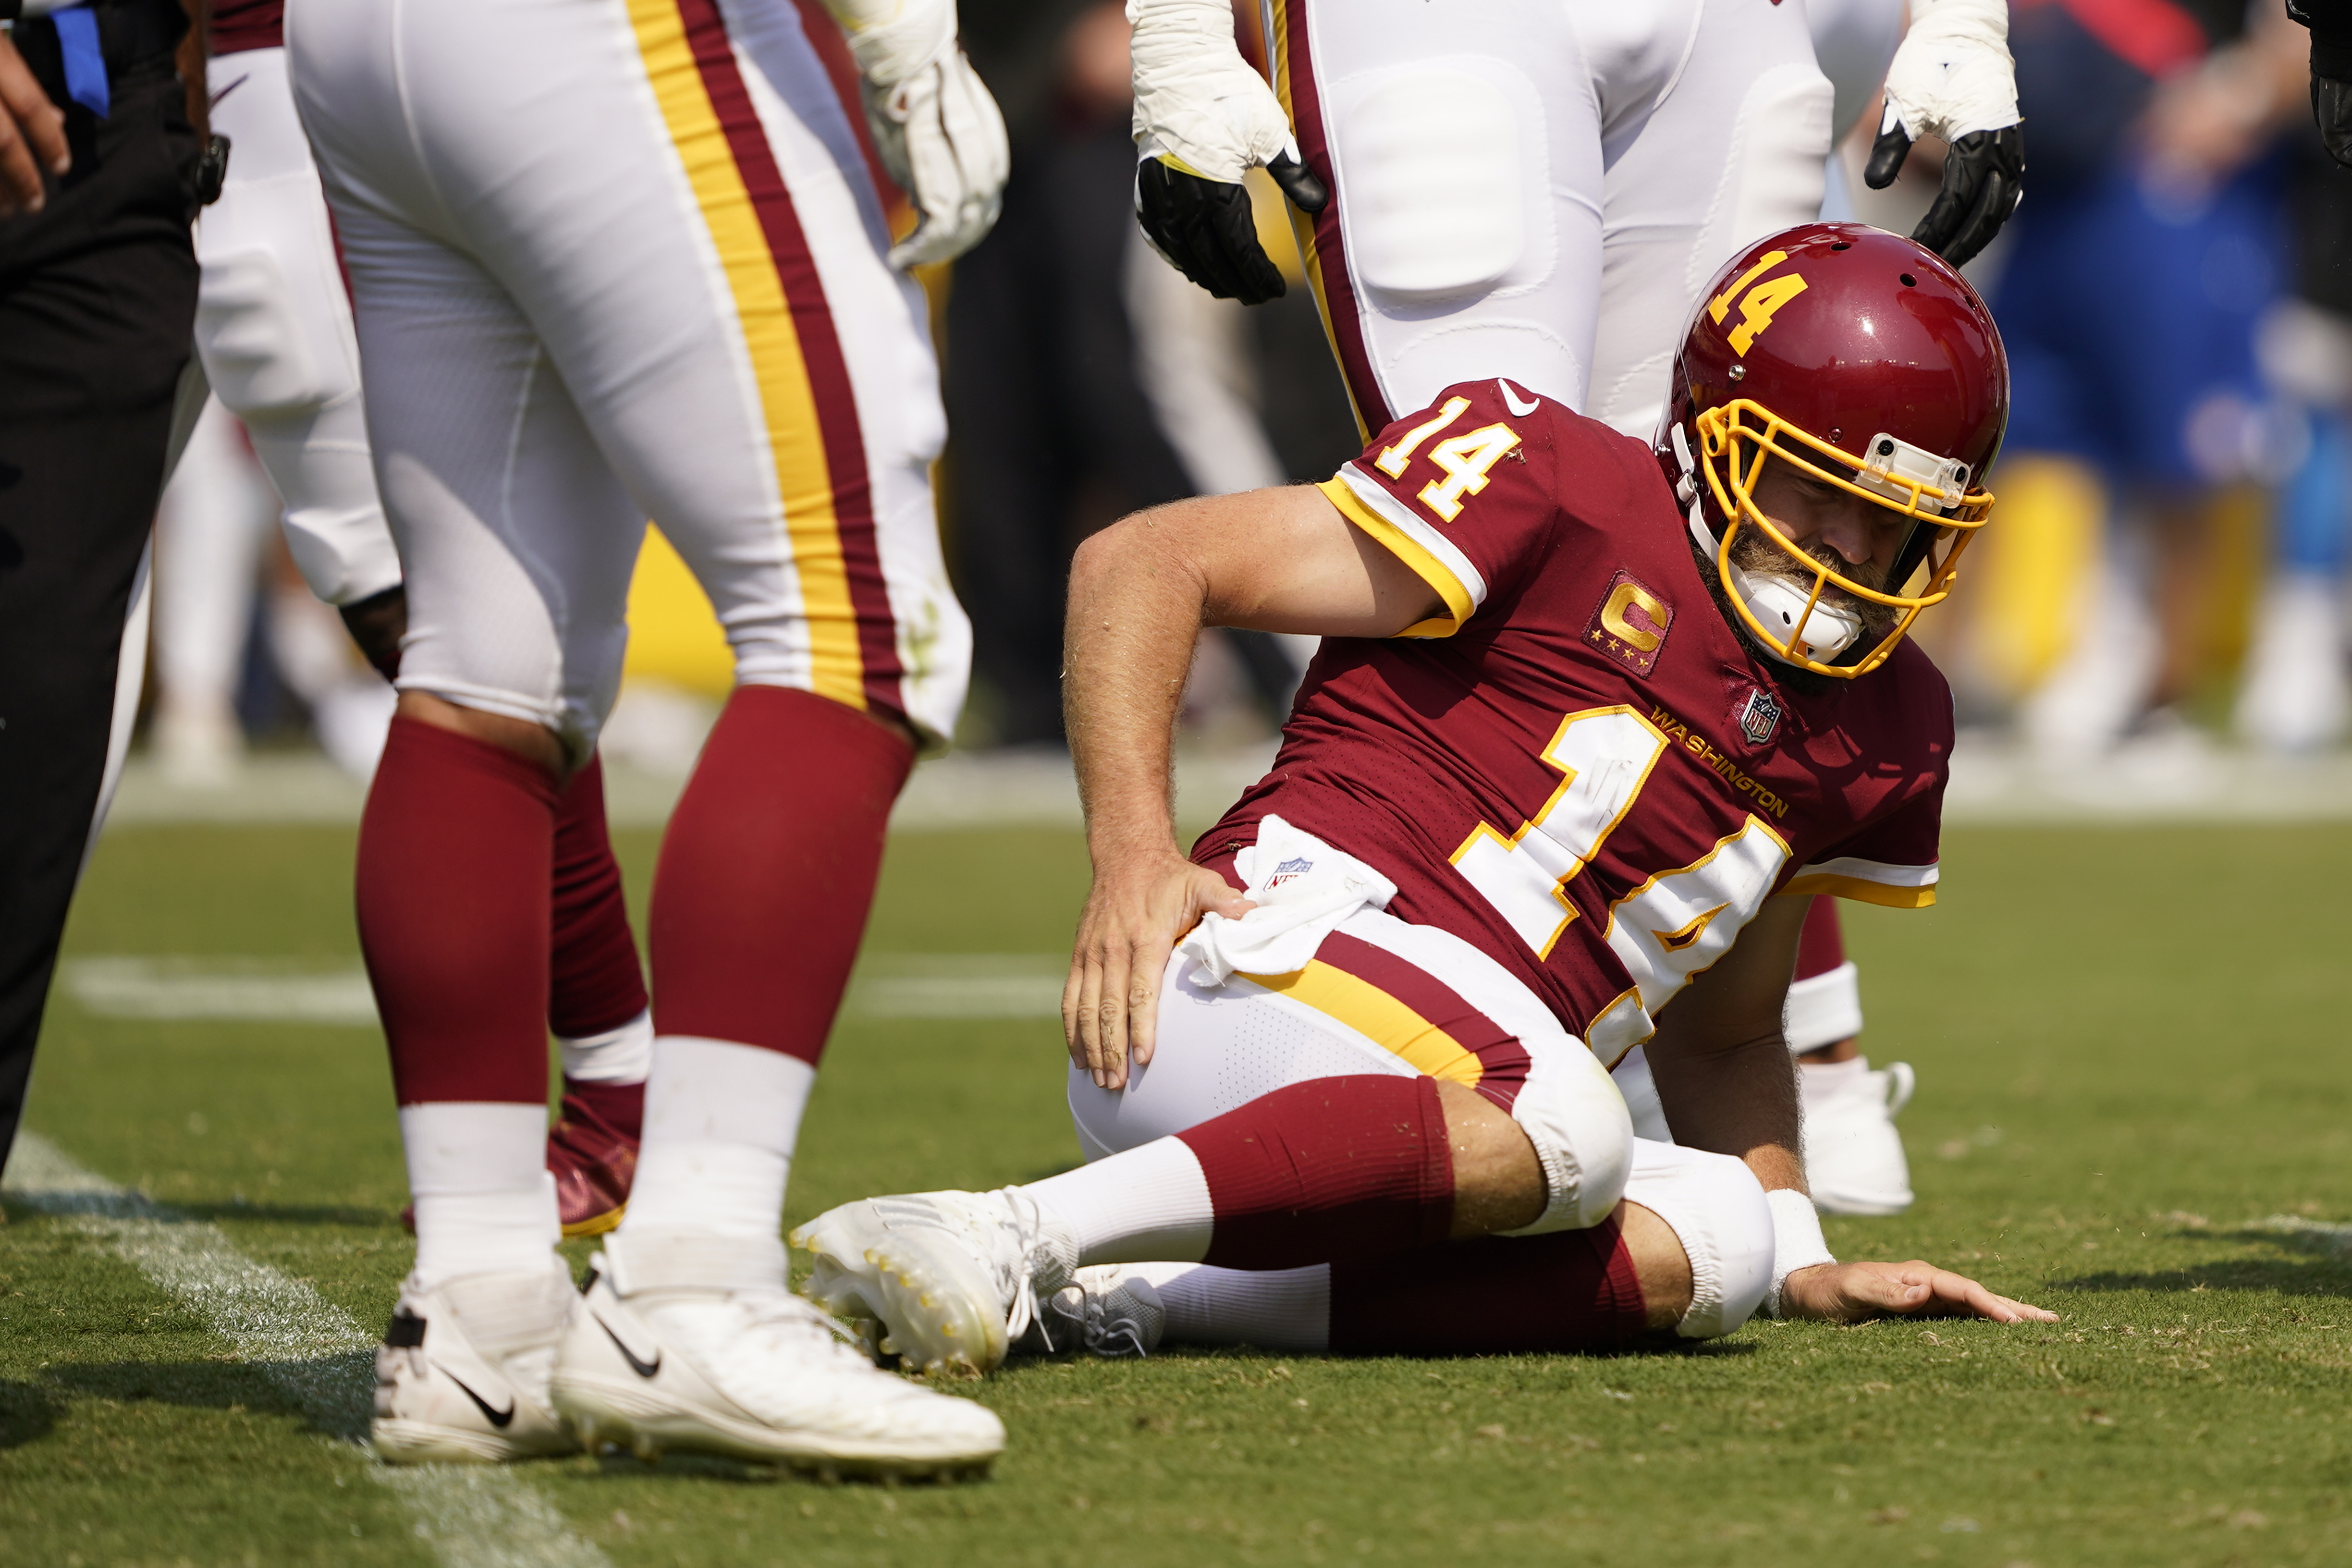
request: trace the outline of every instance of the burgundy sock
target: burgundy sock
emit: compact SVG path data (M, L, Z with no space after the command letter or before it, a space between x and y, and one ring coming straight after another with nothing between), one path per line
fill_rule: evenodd
M1275 1269L1387 1254L1442 1242L1448 1235L1453 1212L1453 1165L1436 1081L1431 1079L1368 1075L1318 1079L1286 1087L1177 1134L1200 1161L1213 1207L1213 1230L1204 1262L1231 1268Z
M1794 978L1801 981L1839 968L1845 961L1836 899L1826 896L1814 897L1801 932Z
M566 1079L562 1080L562 1121L633 1142L641 1138L646 1085L608 1083Z
M1632 1259L1613 1220L1587 1230L1557 1232L1528 1237L1487 1237L1400 1255L1333 1263L1330 1274L1328 1348L1339 1353L1433 1355L1575 1352L1620 1349L1639 1340L1646 1331L1646 1307Z
M656 878L649 927L657 1034L694 1036L765 1047L815 1063L821 1056L864 931L878 874L889 810L913 763L908 742L863 714L806 691L750 685L734 691L710 735L665 837Z
M551 896L552 942L548 1020L553 1034L572 1039L604 1034L635 1018L648 1005L639 957L628 920L620 871L609 841L600 754L595 756L565 785L554 826Z
M546 1098L549 894L557 790L544 770L500 747L414 720L395 718L366 803L359 841L355 891L362 946L390 1048L398 1102L498 1101L543 1104Z

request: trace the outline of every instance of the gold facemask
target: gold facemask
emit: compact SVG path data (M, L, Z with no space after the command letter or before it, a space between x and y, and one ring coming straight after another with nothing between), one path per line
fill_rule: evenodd
M1738 399L1696 415L1700 468L1727 523L1715 547L1716 562L1729 603L1753 634L1787 663L1822 675L1851 679L1875 668L1889 657L1923 610L1945 600L1956 580L1958 561L1975 531L1988 522L1994 497L1982 489L1968 490L1966 465L1946 460L1886 434L1874 437L1867 449L1875 459L1855 457L1778 417L1753 399ZM1916 594L1870 588L1800 550L1754 502L1752 492L1769 459L1776 457L1804 473L1918 522L1889 574L1890 586L1900 590L1925 575ZM1791 574L1812 583L1794 630L1773 631L1751 611L1734 574L1733 547L1743 528L1752 527L1790 562ZM1891 629L1863 655L1833 664L1818 659L1801 635L1824 594L1832 588L1899 612Z

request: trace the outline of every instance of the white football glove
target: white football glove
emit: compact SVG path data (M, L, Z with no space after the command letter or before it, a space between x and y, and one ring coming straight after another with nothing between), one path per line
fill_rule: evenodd
M861 73L867 121L884 164L910 198L921 218L917 228L889 252L890 265L902 269L952 259L983 239L999 215L1009 163L1007 135L998 106L958 46L954 0L824 0L844 30Z
M1918 135L1933 135L1949 143L1937 198L1911 237L1957 266L1975 256L1994 236L2021 201L2023 155L2012 58L2007 47L2007 0L1911 0L1912 22L1890 65L1885 85L1885 115L1864 174L1866 184L1881 190L1892 182Z
M1241 57L1228 0L1128 0L1126 14L1132 26L1133 135L1139 150L1138 220L1155 248L1191 279L1218 296L1255 304L1286 292L1280 272L1259 244L1244 177L1249 168L1265 166L1293 202L1310 214L1322 210L1328 190L1302 163L1287 117L1267 81Z

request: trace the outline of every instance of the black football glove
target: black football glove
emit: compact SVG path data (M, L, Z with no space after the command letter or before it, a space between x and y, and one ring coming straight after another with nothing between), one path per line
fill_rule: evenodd
M1943 166L1941 190L1910 237L1958 268L1975 257L1989 244L2021 201L2024 160L2021 125L1967 133L1949 145ZM1892 183L1912 147L1912 139L1898 122L1883 131L1874 142L1864 173L1864 181L1872 189L1883 189Z
M1160 158L1147 158L1138 164L1136 204L1138 221L1152 247L1192 281L1215 296L1255 306L1286 292L1282 273L1259 243L1250 196L1244 184L1210 180L1180 169ZM1327 186L1298 161L1283 153L1265 166L1289 200L1309 215L1319 214L1330 199Z
M2287 0L2289 16L2311 30L2312 102L2315 118L2328 153L2340 164L2352 168L2352 5L2340 0Z

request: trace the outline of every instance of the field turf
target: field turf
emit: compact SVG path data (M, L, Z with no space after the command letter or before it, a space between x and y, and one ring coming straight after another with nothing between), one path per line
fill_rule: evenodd
M2347 1123L2352 927L2335 898L2352 878L2352 828L1954 831L1939 910L1851 914L1876 1057L1914 1061L1922 1087L1904 1122L1920 1201L1903 1219L1829 1223L1847 1256L1935 1257L2065 1314L2059 1325L1759 1325L1700 1351L1615 1357L1358 1362L1175 1352L1143 1363L1025 1363L974 1391L1007 1418L1013 1445L989 1482L951 1487L824 1486L723 1464L583 1458L523 1468L574 1537L569 1562L649 1564L1376 1563L1727 1564L2331 1564L2352 1561L2352 1123ZM71 1221L12 1200L0 1237L0 1563L431 1563L428 1534L363 1456L274 1379ZM98 1018L61 994L54 1000L27 1123L79 1163L202 1222L373 1329L384 1321L410 1251L394 1218L404 1190L381 1041L372 1028ZM1073 1161L1050 1023L850 1017L836 1035L794 1172L792 1218L870 1191L999 1184ZM93 863L68 943L79 955L259 955L350 963L349 834L341 830L135 827L111 833ZM1075 835L1008 831L900 837L870 939L877 954L1052 953L1066 934L1085 876ZM652 837L622 840L635 892L646 886ZM444 1563L556 1561L466 1546Z

